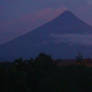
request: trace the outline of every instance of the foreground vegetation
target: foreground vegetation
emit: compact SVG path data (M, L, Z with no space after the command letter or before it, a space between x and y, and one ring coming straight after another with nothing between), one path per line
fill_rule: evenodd
M21 59L22 58L16 60L12 63L1 63L0 66L0 82L1 86L0 88L0 92L92 92L92 69L91 67L89 68L81 64L78 64L66 66L58 66L56 62L49 56L44 54L40 54L36 59L25 60ZM77 58L77 61L78 63L81 62L82 59L81 58Z

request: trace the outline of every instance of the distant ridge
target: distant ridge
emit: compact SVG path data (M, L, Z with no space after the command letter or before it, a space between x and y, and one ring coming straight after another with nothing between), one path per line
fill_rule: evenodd
M86 57L91 57L92 51L91 52L92 47L88 42L86 46L85 45L84 39L86 42L89 38L90 40L89 35L91 35L92 33L92 27L82 21L78 18L72 13L69 11L65 11L65 12L55 19L49 22L34 30L33 31L26 34L17 38L12 41L8 42L8 43L1 46L0 47L0 58L2 58L2 60L13 60L20 57L27 58L33 57L37 56L40 52L43 52L51 55L56 58L74 58L78 52L78 50L85 54ZM85 40L85 36L88 39L86 40Z

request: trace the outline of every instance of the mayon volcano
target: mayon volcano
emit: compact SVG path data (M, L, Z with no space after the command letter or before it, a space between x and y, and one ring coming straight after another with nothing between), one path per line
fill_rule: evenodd
M20 57L27 58L34 57L38 55L41 52L51 55L56 58L75 58L75 57L79 51L80 52L83 53L84 57L92 57L92 28L91 26L87 24L82 21L77 17L69 11L65 11L65 12L53 20L32 31L13 40L7 43L0 46L0 60L13 60Z

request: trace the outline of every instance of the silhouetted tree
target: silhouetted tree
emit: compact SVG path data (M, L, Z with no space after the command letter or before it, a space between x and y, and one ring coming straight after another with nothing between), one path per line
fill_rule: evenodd
M76 61L78 64L82 64L83 58L82 53L81 55L80 51L76 57Z
M56 60L55 60L52 59L51 56L47 55L43 53L40 53L36 59L32 59L24 60L22 58L16 59L13 63L5 64L0 63L0 84L1 84L0 88L0 92L69 92L67 91L74 92L92 92L92 68L86 67L81 65L79 66L72 65L66 66L56 66L55 63ZM79 63L81 64L83 60L83 57L79 52L78 55L76 58L77 63ZM58 61L62 62L61 61L61 60L57 60Z
M24 71L24 67L25 63L22 58L18 58L20 59L17 59L13 62L15 62L17 71Z

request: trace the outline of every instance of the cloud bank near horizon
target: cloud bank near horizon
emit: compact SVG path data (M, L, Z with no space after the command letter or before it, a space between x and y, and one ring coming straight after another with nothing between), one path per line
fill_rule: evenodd
M88 46L92 46L92 34L75 34L71 33L73 34L51 34L50 37L53 38L55 43L57 44L64 43L72 45L77 45Z

